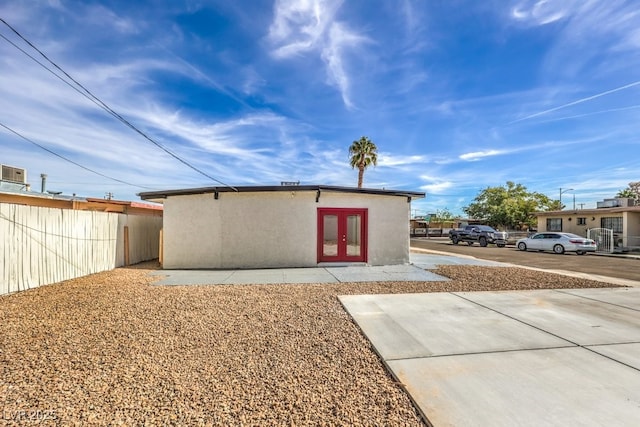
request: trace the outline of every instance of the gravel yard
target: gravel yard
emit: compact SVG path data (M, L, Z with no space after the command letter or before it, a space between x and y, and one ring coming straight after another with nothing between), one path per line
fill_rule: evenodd
M442 266L434 272L454 279L449 282L397 282L296 285L153 286L149 285L158 278L147 274L158 266L150 262L133 268L122 268L0 298L0 407L3 425L408 425L424 425L406 394L387 372L367 341L338 302L336 295L585 287L603 287L607 284L517 268L461 266Z

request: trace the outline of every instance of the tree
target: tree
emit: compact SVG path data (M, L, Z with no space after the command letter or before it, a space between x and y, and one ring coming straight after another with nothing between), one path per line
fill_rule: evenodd
M547 211L560 211L564 209L565 205L562 204L559 199L555 199L550 201L549 203L544 210Z
M374 142L364 135L358 140L354 141L349 148L350 160L350 164L352 168L358 168L359 171L358 176L358 188L362 188L364 171L368 167L373 163L374 167L377 163L377 148Z
M455 219L455 215L448 210L449 209L445 207L445 208L441 210L437 209L435 215L431 215L430 221L440 223L440 222L451 221Z
M640 181L638 182L631 182L626 189L621 190L617 193L615 197L622 198L629 198L633 199L637 201L640 200Z
M483 220L489 225L496 227L503 227L511 229L519 229L526 226L531 227L536 225L536 219L533 212L540 211L556 210L560 201L552 200L543 194L535 192L529 192L525 186L508 181L505 186L495 187L488 187L480 192L471 204L462 210L470 217Z

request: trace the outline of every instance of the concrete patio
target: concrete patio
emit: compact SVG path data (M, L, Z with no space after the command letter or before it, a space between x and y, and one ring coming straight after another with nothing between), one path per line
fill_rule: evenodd
M585 289L419 294L341 296L340 300L361 328L394 376L402 383L426 418L435 426L568 426L640 426L640 288L615 288L610 289Z
M411 253L411 265L370 266L362 265L326 266L307 268L285 268L234 270L163 270L152 273L163 278L154 285L237 284L299 284L322 283L357 282L433 281L446 281L446 278L425 270L435 269L437 265L466 265L507 266L507 264L455 256L435 255Z

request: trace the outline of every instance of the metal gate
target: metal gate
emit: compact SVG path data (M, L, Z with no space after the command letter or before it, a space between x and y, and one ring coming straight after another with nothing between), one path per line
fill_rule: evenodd
M614 249L614 245L613 230L604 228L596 228L587 230L587 238L591 239L595 241L597 245L597 251L602 252L613 253Z

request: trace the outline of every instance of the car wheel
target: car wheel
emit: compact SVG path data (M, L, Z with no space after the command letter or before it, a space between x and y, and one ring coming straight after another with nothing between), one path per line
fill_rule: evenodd
M484 237L480 237L479 239L479 243L481 247L486 247L487 245L487 239Z
M524 242L520 242L518 245L518 249L521 251L526 251L527 247L525 243Z
M505 247L505 244L497 244L497 247L501 248Z
M577 255L585 255L586 252L582 251L577 251L577 253L576 251Z
M559 254L563 254L565 250L563 246L559 244L558 244L553 247L553 249L554 253Z
M457 245L459 241L458 236L454 236L456 235L452 236L452 243L455 245Z
M469 241L466 243L470 246L471 246L475 243L473 241Z

